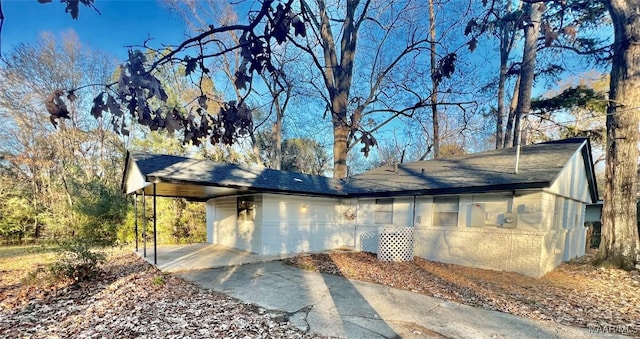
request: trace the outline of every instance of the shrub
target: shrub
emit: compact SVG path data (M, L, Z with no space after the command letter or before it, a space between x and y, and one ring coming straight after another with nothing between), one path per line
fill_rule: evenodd
M100 271L98 265L105 261L105 256L101 253L91 250L92 243L85 238L78 238L60 243L57 249L59 251L57 260L49 265L49 270L55 278L67 278L72 279L77 282L88 280L96 277Z

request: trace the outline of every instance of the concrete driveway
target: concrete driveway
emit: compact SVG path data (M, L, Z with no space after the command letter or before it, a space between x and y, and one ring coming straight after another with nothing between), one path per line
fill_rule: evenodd
M370 283L350 280L337 276L301 270L272 259L255 257L242 252L235 256L233 252L219 247L214 250L223 252L215 255L207 253L215 249L209 246L191 248L191 254L187 249L167 251L162 257L165 261L159 261L158 268L169 271L182 271L175 274L202 287L218 291L260 307L276 316L285 317L302 329L325 336L348 338L566 338L600 338L617 336L598 333L591 333L587 330L527 319L499 312L477 309L472 307ZM210 268L217 261L222 267L185 271L191 261ZM205 260L197 256L198 252L209 259Z

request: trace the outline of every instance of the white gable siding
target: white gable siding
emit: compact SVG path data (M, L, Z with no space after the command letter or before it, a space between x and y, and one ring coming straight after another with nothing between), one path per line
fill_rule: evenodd
M143 188L149 184L145 182L145 179L138 167L136 163L130 159L130 160L124 173L127 173L125 185L125 194L130 194L134 192L139 189Z
M549 189L549 192L585 203L592 203L588 183L586 170L584 164L584 160L581 152L577 152L571 159L563 169L556 180Z

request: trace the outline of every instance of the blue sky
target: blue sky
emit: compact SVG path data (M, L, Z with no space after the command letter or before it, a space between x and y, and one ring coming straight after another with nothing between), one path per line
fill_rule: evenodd
M6 52L17 44L34 42L43 31L49 31L59 37L61 33L74 30L80 38L80 42L94 49L98 49L113 55L122 60L126 58L127 50L124 46L135 45L140 45L149 37L154 38L150 43L154 46L159 46L163 43L174 44L181 42L185 36L185 27L181 18L176 14L166 10L158 0L96 0L96 7L100 10L101 15L92 9L81 6L78 20L73 20L69 14L65 12L65 6L57 0L47 4L39 4L37 0L2 0L2 8L5 16L5 20L2 32L2 51Z

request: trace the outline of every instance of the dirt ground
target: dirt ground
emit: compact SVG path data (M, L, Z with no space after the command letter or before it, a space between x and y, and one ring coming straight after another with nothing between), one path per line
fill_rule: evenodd
M340 275L353 279L371 282L486 309L499 311L539 320L553 321L567 325L594 329L603 328L613 328L617 331L640 337L640 272L596 267L592 263L598 252L590 251L586 256L561 265L553 271L538 279L515 273L500 272L433 262L418 257L412 262L394 263L377 261L375 254L362 252L352 253L339 252L328 254L317 254L305 255L286 260L290 264L305 269Z
M113 338L150 337L181 338L185 337L200 338L246 338L296 338L315 337L294 327L281 315L242 302L222 294L203 289L173 276L164 274L129 251L115 251L108 254L108 261L100 267L102 271L97 279L88 282L54 281L47 277L43 263L51 260L51 255L46 253L8 256L0 256L0 338L66 338L89 337Z
M117 338L124 337L271 337L290 338L315 337L292 326L282 315L247 304L222 294L203 289L170 275L164 274L128 250L114 250L107 253L108 261L100 267L101 274L92 282L54 281L47 277L45 263L54 259L51 253L38 251L25 253L0 250L0 337L33 337L38 338L95 337ZM286 260L290 264L303 268L385 285L473 306L541 320L594 329L612 329L619 333L640 337L640 272L596 267L590 264L597 252L589 252L585 257L563 264L543 277L538 279L514 273L507 273L432 262L417 257L413 262L399 263L379 262L372 253L338 253L305 255Z

